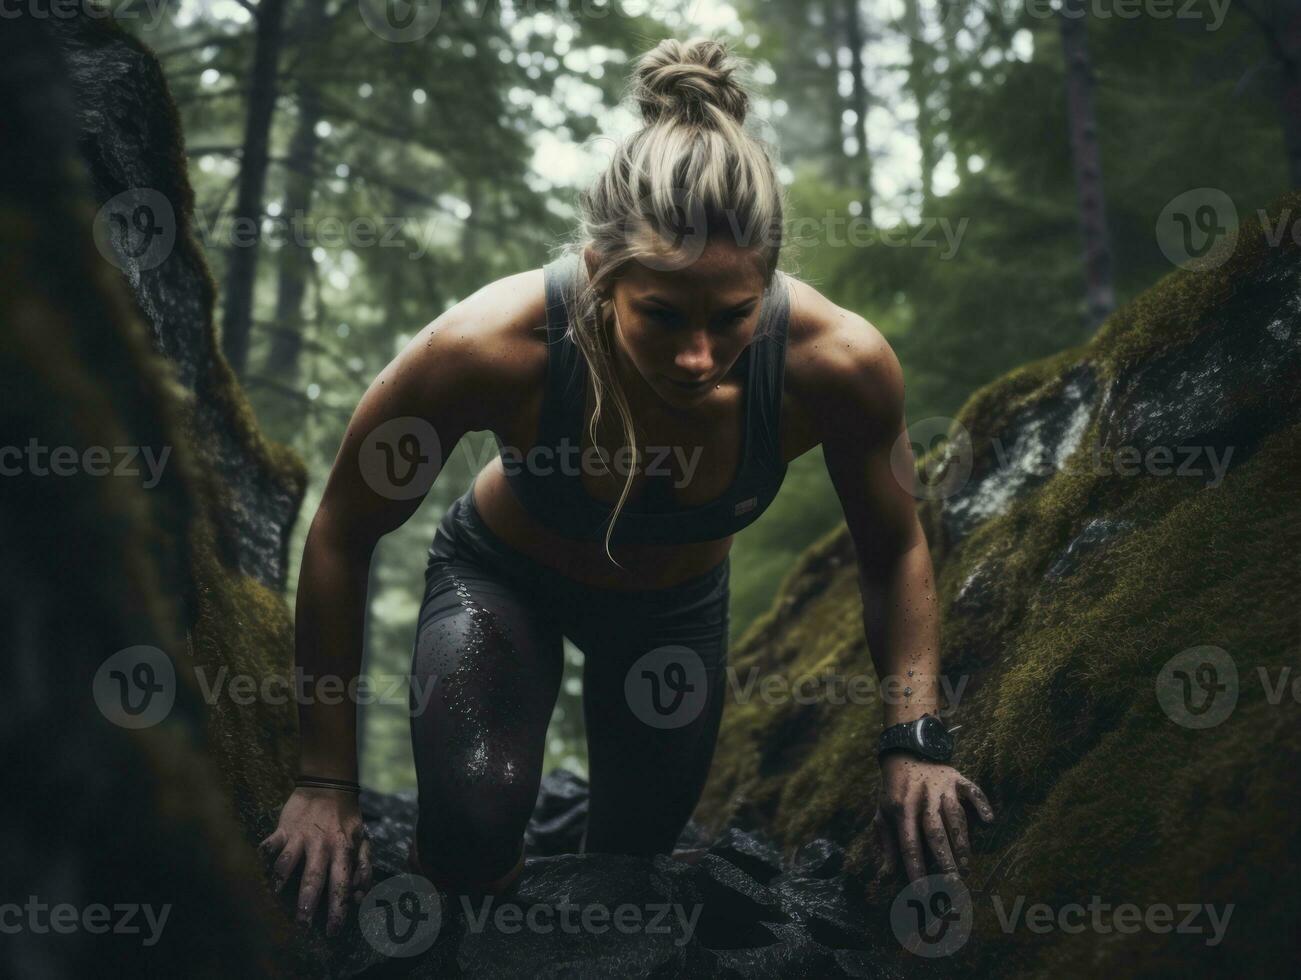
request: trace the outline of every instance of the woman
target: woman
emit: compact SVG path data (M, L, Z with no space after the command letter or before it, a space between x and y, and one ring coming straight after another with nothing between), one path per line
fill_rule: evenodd
M510 889L523 864L522 834L538 791L546 730L562 674L562 635L582 649L591 795L584 849L639 854L669 852L699 799L723 710L731 536L759 516L775 496L790 461L820 443L859 556L866 633L878 675L906 678L905 695L883 699L887 726L937 710L937 616L931 566L910 493L891 468L891 452L904 431L902 379L894 354L873 326L778 270L783 199L766 147L743 128L749 102L726 48L712 40L666 41L637 61L632 90L646 124L619 147L608 168L582 196L579 240L548 266L491 283L435 320L376 379L354 414L306 541L297 601L297 661L308 677L357 675L370 553L379 537L404 522L421 498L397 479L402 461L427 468L422 491L465 431L491 429L503 450L445 515L430 550L411 679L412 734L419 789L419 816L409 864L448 891L496 895ZM327 889L330 933L370 882L370 861L356 799L355 706L308 699L300 708L302 778L265 843L279 887L305 857L298 918L307 922ZM883 800L875 819L888 868L901 853L910 879L924 875L923 841L940 870L955 870L969 854L963 801L992 818L981 791L949 766L898 750L882 756Z

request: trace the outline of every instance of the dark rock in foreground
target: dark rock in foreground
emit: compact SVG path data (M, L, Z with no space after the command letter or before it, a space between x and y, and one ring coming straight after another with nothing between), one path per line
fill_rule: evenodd
M389 956L373 947L354 920L333 944L337 952L331 977L423 976L516 977L878 977L895 975L869 944L862 882L842 871L839 846L821 839L806 846L787 864L771 840L730 827L690 862L665 855L646 858L619 855L574 853L588 808L586 781L560 769L545 778L526 837L528 858L517 892L511 899L474 903L439 895L440 919L433 945L413 957ZM374 849L376 885L403 873L416 807L415 793L381 794L366 791L361 802ZM690 824L679 842L692 847L700 843L701 829ZM419 928L411 930L412 944L427 937Z

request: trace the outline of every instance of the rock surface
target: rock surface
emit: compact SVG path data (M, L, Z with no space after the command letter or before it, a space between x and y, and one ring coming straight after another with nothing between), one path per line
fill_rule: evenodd
M730 828L691 860L576 853L587 808L586 782L560 769L545 777L527 834L527 859L516 896L484 906L440 895L441 921L431 948L409 958L383 954L367 941L355 919L332 945L332 977L402 976L751 977L881 977L897 975L871 947L866 927L862 882L842 870L841 848L827 839L811 842L789 863L765 836ZM361 804L375 852L377 882L402 873L417 808L413 792L385 795L364 791ZM690 849L701 843L699 827L688 825L679 844Z
M1264 221L1285 233L1270 237L1257 220L1240 228L1236 249L1211 271L1176 271L1113 315L1089 344L1017 370L972 396L933 459L921 460L922 485L940 489L920 507L936 567L942 614L942 683L958 732L955 765L985 789L1000 819L973 832L976 858L968 879L971 937L931 965L973 976L1270 973L1288 962L1287 936L1301 923L1301 900L1277 869L1294 864L1301 730L1277 681L1301 673L1301 635L1295 598L1301 530L1297 461L1301 456L1301 195L1293 192L1273 203ZM701 816L714 827L732 821L767 830L782 849L825 835L844 843L851 866L872 870L880 859L871 827L880 776L865 746L880 725L880 697L867 704L729 704ZM737 670L777 674L792 684L809 673L875 677L862 638L853 544L844 530L820 541L791 573L772 611L734 645L731 658ZM1088 904L1094 895L1113 906L1210 905L1233 920L1221 943L1152 929L1034 930L1001 924L1013 906ZM902 883L877 876L869 880L867 925L879 950L900 949L891 914ZM1179 676L1202 678L1226 710L1213 726L1199 729L1193 696L1179 687ZM926 964L909 956L899 964L913 974Z

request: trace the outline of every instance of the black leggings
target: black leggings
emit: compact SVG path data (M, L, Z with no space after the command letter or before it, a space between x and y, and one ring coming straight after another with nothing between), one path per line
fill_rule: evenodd
M587 586L538 564L494 535L476 512L472 487L448 508L431 545L413 658L410 701L412 737L419 795L417 846L423 867L460 878L489 881L513 869L540 784L546 732L562 676L562 634L584 653L583 692L591 796L585 847L589 851L648 855L670 852L699 799L709 769L721 717L729 626L730 556L711 571L667 589L629 592Z

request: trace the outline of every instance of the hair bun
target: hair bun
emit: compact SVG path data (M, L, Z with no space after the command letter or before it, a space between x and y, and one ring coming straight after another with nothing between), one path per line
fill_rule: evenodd
M749 107L749 97L740 83L732 77L741 66L722 43L711 39L699 38L684 42L672 38L664 40L639 58L634 69L633 96L647 125L669 118L697 124L707 124L714 120L714 110L720 111L740 123L744 123Z

